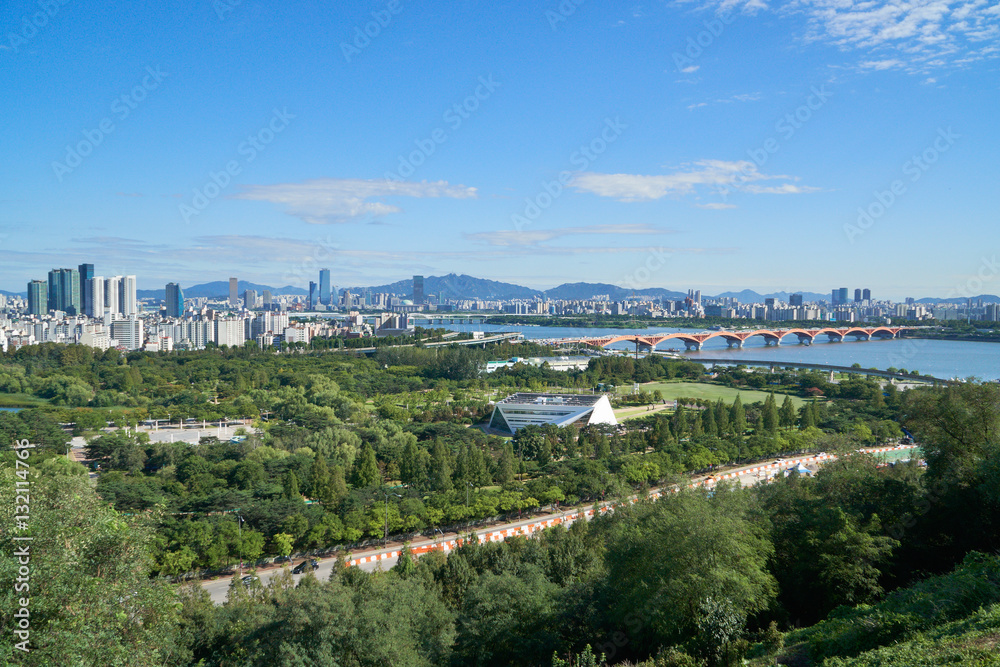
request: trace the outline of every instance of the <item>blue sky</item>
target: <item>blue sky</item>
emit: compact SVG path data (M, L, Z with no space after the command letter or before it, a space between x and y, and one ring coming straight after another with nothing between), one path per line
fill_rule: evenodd
M0 56L5 126L0 174L0 288L17 291L52 268L92 261L99 275L136 274L142 289L238 277L272 285L305 285L327 266L338 286L380 284L419 274L460 273L543 288L579 281L717 292L732 289L828 291L838 286L870 287L875 297L966 295L971 280L986 293L1000 293L996 199L1000 137L1000 8L987 2L797 0L791 3L715 1L624 4L579 0L498 3L472 2L449 8L405 1L366 3L206 0L152 7L147 3L12 0L0 20Z

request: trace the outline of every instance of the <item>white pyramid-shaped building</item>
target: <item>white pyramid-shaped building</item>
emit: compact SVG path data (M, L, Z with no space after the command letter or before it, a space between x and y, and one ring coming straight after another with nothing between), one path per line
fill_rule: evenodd
M490 427L502 431L513 433L527 425L554 424L558 426L566 426L573 423L618 425L607 395L550 394L546 393L523 393L519 392L505 398L497 403L490 421Z

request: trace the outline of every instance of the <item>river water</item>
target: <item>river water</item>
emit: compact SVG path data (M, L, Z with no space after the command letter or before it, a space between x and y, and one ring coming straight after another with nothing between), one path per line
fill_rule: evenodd
M800 345L795 336L787 336L780 346L766 346L762 337L753 337L745 342L743 349L728 348L724 339L714 338L706 342L699 352L686 352L683 343L676 339L663 342L655 349L678 351L691 360L733 360L794 362L848 366L857 363L866 368L886 369L893 367L945 379L975 377L984 380L1000 380L1000 343L934 340L913 338L907 339L855 341L851 337L840 343L827 343L825 335L818 337L812 345ZM527 339L596 337L610 335L625 335L684 332L697 334L696 330L661 327L642 329L554 327L522 325L456 324L438 326L457 331L521 331ZM608 349L634 349L634 344L623 342L611 345Z

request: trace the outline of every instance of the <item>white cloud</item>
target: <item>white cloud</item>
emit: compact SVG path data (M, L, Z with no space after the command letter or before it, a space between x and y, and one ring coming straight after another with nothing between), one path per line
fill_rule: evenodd
M543 230L504 230L493 232L484 232L465 234L466 238L473 241L485 243L489 245L505 247L518 246L531 246L557 238L576 235L609 235L613 236L630 235L653 235L669 233L673 231L645 224L613 224L611 225L598 225L579 227L571 227Z
M399 212L400 208L381 200L388 197L406 197L421 198L436 197L459 198L473 198L477 196L476 188L450 184L444 181L430 182L405 182L382 179L318 179L297 183L248 186L247 190L234 198L276 203L284 206L287 213L313 224L326 224Z
M904 68L912 73L949 66L958 66L997 56L996 40L1000 37L1000 7L985 0L870 0L859 2L844 0L794 0L774 8L778 14L804 16L807 26L801 36L804 41L833 44L846 52L863 51L866 58L857 66L865 71ZM721 13L738 9L746 13L767 9L764 3L753 0L707 0L707 6Z
M747 161L700 160L680 171L664 175L609 174L586 172L577 175L571 183L573 189L627 202L649 201L659 199L667 195L680 196L696 194L705 189L746 192L756 194L791 194L815 191L816 189L787 183L779 186L767 187L755 185L756 181L773 180L795 180L791 177L783 175L770 175L759 172L755 163Z
M730 204L718 202L714 203L702 204L696 204L697 207L700 208L712 210L722 210L738 208L734 204Z

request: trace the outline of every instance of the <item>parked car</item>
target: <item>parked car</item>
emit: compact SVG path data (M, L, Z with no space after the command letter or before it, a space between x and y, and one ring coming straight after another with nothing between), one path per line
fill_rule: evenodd
M309 559L301 562L293 568L292 573L295 574L301 574L304 572L313 570L317 569L319 565L317 559Z
M255 575L244 575L241 580L244 586L249 586L254 583L259 582L259 578Z

